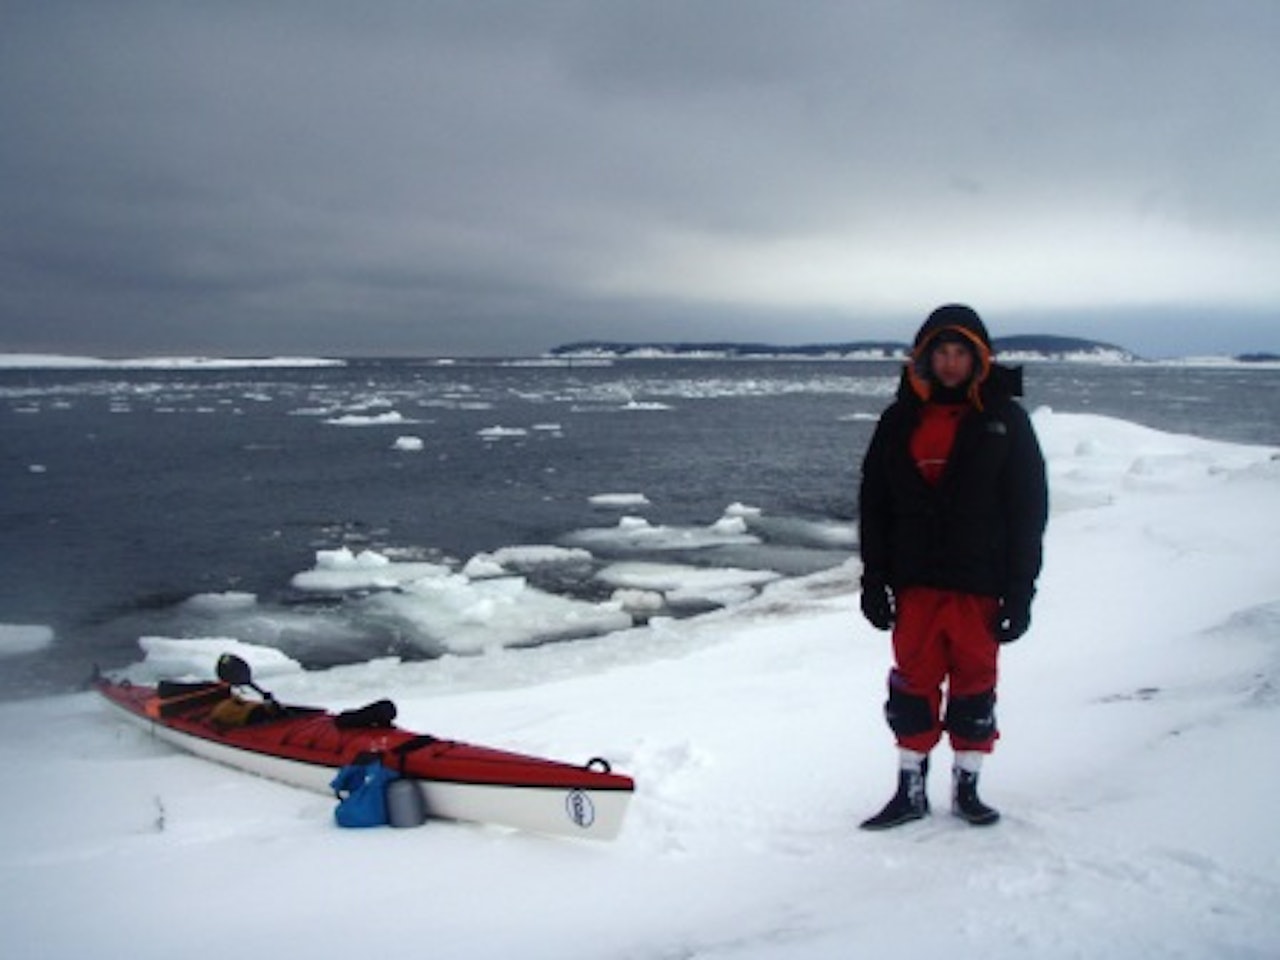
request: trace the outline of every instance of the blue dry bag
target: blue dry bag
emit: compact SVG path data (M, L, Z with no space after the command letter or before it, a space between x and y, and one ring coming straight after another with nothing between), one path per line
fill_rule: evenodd
M359 758L354 762L341 768L330 785L340 801L334 813L338 826L356 828L388 825L387 785L399 777L398 773L384 766L377 757Z

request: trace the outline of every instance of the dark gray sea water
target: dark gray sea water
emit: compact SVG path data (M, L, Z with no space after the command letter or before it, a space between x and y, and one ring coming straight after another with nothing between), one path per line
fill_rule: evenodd
M615 526L631 513L660 529L705 531L735 505L746 505L752 542L664 543L650 552L634 543L614 553L671 564L762 569L793 576L836 565L852 554L858 464L876 417L896 386L897 368L884 362L644 361L579 366L499 362L353 361L342 367L217 370L0 370L0 624L47 625L54 640L41 649L0 659L0 697L69 688L96 663L111 667L137 660L139 636L229 635L279 645L311 666L383 655L432 656L400 628L363 618L346 595L298 591L292 578L315 565L318 551L342 547L459 566L475 554L510 546L572 544L575 532ZM1044 363L1026 368L1027 406L1108 415L1175 432L1248 443L1280 444L1280 371L1272 367L1105 366ZM590 563L544 565L524 573L538 589L590 603L607 599L612 588L593 576L612 557L607 541ZM217 623L191 615L190 597L225 594L256 597L256 619ZM291 624L310 616L323 630L280 629L284 614ZM603 494L643 495L647 502L599 503Z

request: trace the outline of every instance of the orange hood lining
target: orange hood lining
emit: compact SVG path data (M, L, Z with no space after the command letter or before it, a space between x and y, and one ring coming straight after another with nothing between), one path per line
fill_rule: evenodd
M992 350L974 331L960 325L946 325L932 331L928 337L915 347L907 366L907 376L913 391L923 402L927 402L932 396L932 383L921 368L928 357L937 338L944 333L951 332L960 335L973 347L977 362L978 368L970 383L967 397L977 409L982 410L980 390L990 374L992 363Z

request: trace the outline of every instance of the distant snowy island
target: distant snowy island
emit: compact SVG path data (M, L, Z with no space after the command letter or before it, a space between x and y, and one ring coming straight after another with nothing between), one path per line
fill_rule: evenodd
M557 346L536 357L470 358L472 362L500 362L509 365L609 364L616 360L789 360L901 361L909 354L910 346L907 342L879 341L785 345L729 341L701 342L632 342L589 340ZM310 356L251 357L167 356L116 358L54 354L0 353L0 370L222 371L244 369L278 369L345 366L365 359ZM1155 360L1144 358L1124 347L1093 340L1052 335L1018 335L995 339L993 344L1001 362L1057 362L1215 366L1280 366L1280 353L1251 352L1234 355L1193 356ZM408 356L394 359L449 365L466 361L455 358Z
M550 356L568 359L641 359L646 358L771 359L903 360L910 351L909 343L894 341L860 341L795 345L781 345L747 342L660 342L632 343L601 341L581 341L556 347L549 351ZM1120 346L1086 339L1047 335L1025 335L997 338L992 344L1003 360L1056 360L1123 363L1141 360L1136 354Z
M781 345L747 342L648 342L581 341L554 347L547 356L565 360L655 359L802 359L827 360L904 360L910 352L909 343L892 341L864 341L795 345ZM1000 359L1009 362L1031 362L1044 361L1121 364L1150 362L1124 347L1094 340L1053 335L1032 334L995 338L993 345ZM1233 356L1188 358L1161 362L1172 363L1221 363L1280 364L1280 355L1269 353L1249 353Z

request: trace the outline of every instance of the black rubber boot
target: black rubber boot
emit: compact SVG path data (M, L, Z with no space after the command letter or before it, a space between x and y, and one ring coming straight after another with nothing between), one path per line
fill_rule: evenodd
M879 813L863 822L861 828L867 830L885 830L925 818L930 812L926 789L926 781L928 769L927 756L918 768L904 768L899 771L899 782L897 791L893 797Z
M985 826L995 824L1000 818L1000 813L984 803L979 797L977 792L978 774L958 768L953 770L953 797L952 810L954 814L974 826Z

